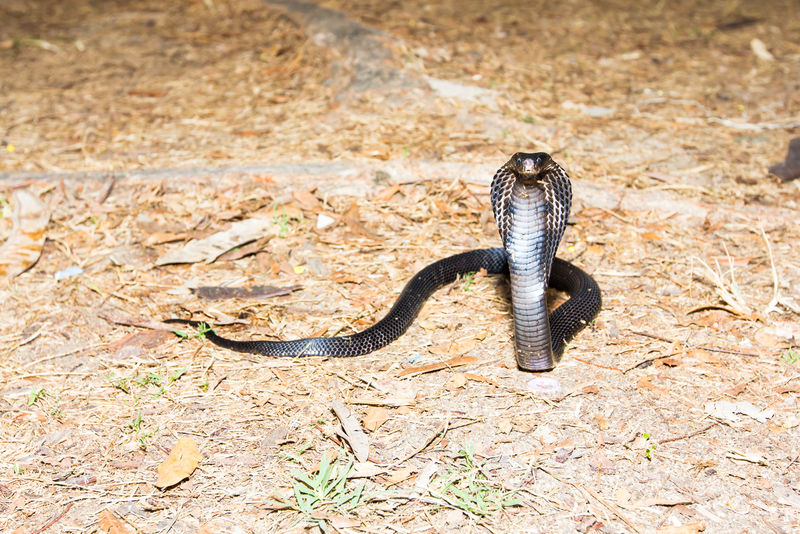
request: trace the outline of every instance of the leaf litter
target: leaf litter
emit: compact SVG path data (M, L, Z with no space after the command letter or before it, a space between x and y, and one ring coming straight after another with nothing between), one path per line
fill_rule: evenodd
M729 27L742 14L676 5L660 12L647 5L605 10L577 1L569 19L545 6L532 21L549 25L557 39L532 41L509 21L508 6L400 3L380 18L372 2L327 3L392 37L381 45L396 52L385 64L412 82L426 77L492 90L490 99L443 98L415 83L359 93L335 74L348 68L313 41L291 9L279 15L260 2L145 4L110 16L81 1L61 17L43 17L43 7L4 6L5 31L19 32L30 22L43 32L38 42L0 37L0 77L13 101L0 100L2 170L19 172L0 185L2 200L24 187L52 209L36 264L0 287L0 389L4 408L0 436L14 479L1 487L9 530L28 524L70 528L106 509L143 530L197 531L202 516L285 532L302 517L351 529L355 519L372 530L483 528L509 532L518 524L549 530L659 528L666 533L739 528L796 530L797 412L797 263L796 186L770 181L765 169L783 156L796 102L796 44L783 3L740 8L758 10L758 22ZM479 277L436 293L405 337L376 354L350 360L267 360L217 349L198 337L142 339L135 333L179 313L203 311L248 325L227 331L234 338L282 338L353 333L382 316L412 273L439 256L498 243L487 204L490 173L512 152L527 147L555 151L576 179L573 218L560 254L594 273L604 291L604 311L571 345L552 376L567 394L538 395L514 367L507 287L498 277ZM397 474L391 493L359 500L355 509L314 513L267 509L263 504L273 489L293 487L292 469L309 470L336 447L332 402L339 400L359 427L369 419L363 399L385 408L389 417L369 433L370 459L365 489L386 490L383 471ZM526 504L482 517L425 491L458 463L469 441L490 484L520 490ZM210 261L153 267L157 258L254 216L272 223L267 234ZM153 495L154 470L174 442L174 433L192 435L202 449L215 451L188 479ZM190 287L296 287L303 289L276 298L211 301L189 292ZM707 420L706 405L735 400L772 413L771 417ZM630 502L654 504L631 509L613 505L617 488L627 488ZM117 69L137 68L137 88L120 85ZM757 36L775 60L760 60L749 44ZM751 313L732 315L721 288ZM408 359L431 371L398 377ZM79 265L83 274L56 282L54 273ZM129 53L129 28L147 36ZM61 478L90 481L93 490L60 483ZM720 269L709 279L692 257ZM3 240L13 232L9 216L0 219ZM63 175L58 170L99 171L94 175ZM77 77L76 64L98 67ZM240 465L222 458L256 458ZM264 167L263 161L303 164ZM119 169L110 188L107 169ZM697 69L710 61L724 69ZM137 350L117 352L129 340Z

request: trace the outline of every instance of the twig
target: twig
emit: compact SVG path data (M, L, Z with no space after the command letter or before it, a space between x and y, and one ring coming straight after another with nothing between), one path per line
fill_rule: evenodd
M772 298L764 310L763 314L766 316L775 309L779 301L778 291L779 289L778 277L774 261L771 245L762 225L760 229L763 238L766 244L767 249L770 261L773 279L773 294Z
M608 366L606 366L588 361L580 358L574 357L571 358L582 363L600 368L604 369L617 371L622 372L623 372L620 368Z
M686 345L688 349L699 349L708 351L755 357L761 356L756 353L711 347L703 345ZM675 343L675 341L667 338L646 332L634 331L631 330L630 333L670 343Z
M705 432L718 424L717 422L710 424L703 428L690 433L678 436L667 438L662 439L658 441L658 444L663 444L690 438Z
M552 477L562 483L570 485L584 492L609 510L627 525L634 531L639 534L642 534L642 530L635 526L631 521L627 519L617 507L606 501L595 492L578 483L576 483L563 479L543 466L540 465L536 467L545 472Z
M69 503L59 514L46 523L41 527L30 534L39 534L47 529L57 522L70 510L74 503Z

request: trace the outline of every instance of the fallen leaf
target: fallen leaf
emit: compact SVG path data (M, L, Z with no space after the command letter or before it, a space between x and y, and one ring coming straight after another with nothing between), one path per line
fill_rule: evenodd
M780 483L776 482L772 484L773 493L775 494L778 503L800 509L800 494L788 487Z
M264 286L254 286L249 288L225 286L203 286L192 289L192 293L200 297L212 300L219 300L236 298L261 299L287 295L302 288L301 284L286 287Z
M436 355L459 355L467 353L475 347L477 343L477 340L471 338L455 341L451 341L427 347L429 352Z
M446 387L448 391L454 391L465 386L467 382L467 379L464 373L457 372L452 375L449 379Z
M97 524L99 531L105 534L135 534L137 530L126 522L120 519L112 512L106 509L101 512L98 516L98 520Z
M357 460L361 462L366 462L369 454L369 440L358 421L344 405L338 400L334 400L331 406L342 426L341 431L337 433L349 443Z
M705 525L703 521L694 522L676 526L662 526L657 530L657 534L696 534L705 530Z
M395 470L391 475L386 478L387 483L391 485L397 484L404 481L408 479L412 476L415 471L414 467L407 467Z
M14 209L12 217L13 227L10 235L0 248L0 276L14 277L27 270L38 261L45 241L45 230L50 218L50 213L46 206L37 196L25 189L18 189L13 192L11 200Z
M595 394L599 393L599 389L597 385L588 385L581 387L578 391L579 393L588 394Z
M379 428L388 418L388 412L385 408L378 406L375 406L368 408L365 416L363 420L363 425L365 429L373 432Z
M472 381L481 382L487 383L495 386L499 386L498 382L495 380L484 376L471 373L464 373L465 378Z
M226 252L218 257L216 261L234 261L250 255L257 254L263 251L266 245L271 239L273 235L268 235L243 246L235 248Z
M712 416L734 422L737 422L741 419L735 414L743 414L763 423L768 419L774 416L774 410L768 409L764 410L760 410L751 403L744 401L736 402L718 401L705 404L705 412Z
M647 389L659 393L666 393L667 391L665 388L657 386L653 384L648 380L642 377L637 383L637 389Z
M271 219L257 218L253 218L233 223L230 228L202 239L193 240L182 247L168 252L156 260L155 265L162 265L184 263L211 262L226 252L236 247L257 239L263 238L268 234L274 234L278 232L278 226Z
M597 425L600 430L606 430L608 429L610 425L607 419L603 417L598 414L594 414L593 418L597 423Z
M700 362L714 364L719 364L723 363L723 361L709 352L703 349L694 349L687 351L686 356L695 359Z
M612 474L616 472L615 464L601 451L597 451L590 457L589 462L590 467L595 470L605 474Z
M497 430L501 433L506 434L510 433L513 428L513 421L509 418L499 420L496 425Z
M673 357L669 357L665 358L661 358L656 361L657 366L677 367L677 366L681 365L681 360L677 358Z
M395 185L387 187L378 191L372 200L380 202L384 202L389 200L395 194L400 191L400 185L396 184Z
M764 42L757 38L753 38L750 43L750 46L755 55L760 59L764 61L774 61L774 57L769 51L766 46Z
M166 460L159 465L157 470L158 474L158 478L155 485L162 489L176 484L190 476L202 459L202 455L192 437L185 436L178 439L175 445L170 452Z
M147 235L142 244L148 247L151 247L172 242L180 241L186 239L187 235L186 233L158 232L152 232Z
M317 212L321 211L322 207L318 199L314 196L313 192L314 188L310 190L297 190L292 193L292 197L297 201L301 208L308 211Z
M354 202L343 216L342 219L346 224L350 231L359 236L374 240L378 240L380 236L365 226L360 220L360 213L357 204Z

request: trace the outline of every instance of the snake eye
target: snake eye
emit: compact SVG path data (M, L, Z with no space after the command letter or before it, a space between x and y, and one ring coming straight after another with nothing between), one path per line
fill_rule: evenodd
M541 165L542 161L542 157L541 156L537 156L535 162L535 163L537 167Z

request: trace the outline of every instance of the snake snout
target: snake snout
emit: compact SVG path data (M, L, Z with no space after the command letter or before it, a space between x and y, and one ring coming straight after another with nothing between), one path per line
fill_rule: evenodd
M525 158L521 163L522 171L526 173L533 173L535 169L541 162L541 158L536 158L536 161L532 158Z

